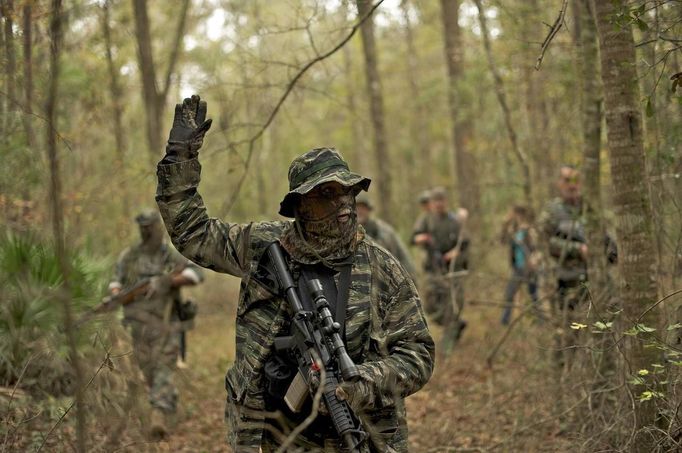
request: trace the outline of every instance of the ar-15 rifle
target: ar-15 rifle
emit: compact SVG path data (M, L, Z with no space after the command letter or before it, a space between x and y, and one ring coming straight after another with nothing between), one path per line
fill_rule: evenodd
M149 290L150 284L153 277L147 277L138 281L135 285L116 294L107 296L102 299L101 303L83 314L81 318L76 323L76 327L80 326L99 314L112 311L119 306L125 306L130 304L139 298L147 294ZM181 273L183 269L179 269L170 273L171 278Z
M313 388L315 379L323 387L321 398L329 414L334 428L346 451L356 453L367 435L362 428L358 419L346 401L338 399L336 392L340 377L345 381L355 381L359 376L357 369L347 352L340 335L341 325L333 320L320 280L312 279L307 282L308 288L298 288L298 290L308 290L315 307L314 312L305 309L297 292L297 288L286 264L280 244L274 241L267 249L261 268L266 272L267 286L286 299L293 313L291 321L291 336L276 338L275 349L280 350L290 350L297 360L298 372L284 399L292 411L297 412ZM321 368L324 368L324 382L319 382Z

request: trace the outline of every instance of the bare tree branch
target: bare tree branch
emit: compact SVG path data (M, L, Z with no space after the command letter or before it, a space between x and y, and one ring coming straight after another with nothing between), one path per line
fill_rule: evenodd
M231 196L226 202L223 209L223 215L227 215L235 204L247 175L253 155L255 142L260 138L271 124L286 100L305 73L318 63L330 57L342 48L345 44L349 42L359 29L362 24L366 21L383 2L385 0L379 0L370 8L368 12L355 23L348 34L336 45L333 48L309 61L291 80L287 86L284 92L275 105L267 119L256 133L252 137L247 140L228 145L228 149L240 143L248 142L248 151L245 163L245 168Z
M568 5L568 0L563 0L562 5L557 18L554 23L550 28L550 30L547 36L543 42L541 48L541 52L536 62L535 67L536 70L539 70L541 65L544 58L545 53L549 46L552 41L561 28L564 23L564 20Z

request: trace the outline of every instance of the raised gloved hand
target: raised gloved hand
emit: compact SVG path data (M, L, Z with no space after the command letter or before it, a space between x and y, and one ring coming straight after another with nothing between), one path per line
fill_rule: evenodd
M211 119L206 120L207 104L205 101L201 101L199 95L192 95L191 98L185 98L182 104L176 104L173 125L170 131L164 162L167 163L179 162L192 159L198 157L198 152L202 145L205 134L210 129L212 121Z

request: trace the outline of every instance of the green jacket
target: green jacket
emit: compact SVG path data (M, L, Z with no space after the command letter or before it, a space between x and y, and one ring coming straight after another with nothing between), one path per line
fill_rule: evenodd
M261 443L265 420L263 396L263 366L273 349L273 341L288 318L288 304L257 284L253 277L258 262L266 247L293 224L289 221L258 222L245 224L231 223L208 217L203 201L197 190L200 179L200 163L195 159L172 164L158 166L157 202L173 243L182 254L203 267L242 278L236 321L236 359L226 376L227 401L226 412L231 446L237 452L257 452ZM369 389L370 408L360 416L371 435L371 452L407 451L407 432L404 398L420 389L431 376L434 360L434 343L428 330L417 292L412 280L393 256L367 238L362 238L355 253L346 318L346 336L347 348Z

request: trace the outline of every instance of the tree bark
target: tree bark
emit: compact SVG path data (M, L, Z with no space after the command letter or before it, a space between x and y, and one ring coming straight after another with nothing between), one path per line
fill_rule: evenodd
M60 165L57 147L57 121L56 114L58 99L58 84L60 65L60 58L62 39L62 0L51 0L50 29L50 52L47 101L46 100L47 136L47 153L50 171L50 185L49 198L55 247L63 282L59 297L62 303L64 320L64 329L68 344L71 363L75 373L76 427L76 448L79 453L86 453L86 416L83 398L84 386L83 371L78 353L70 298L71 294L69 279L70 270L67 255L63 223L64 214L62 203L60 171Z
M138 52L138 59L142 80L142 92L146 113L146 126L147 140L150 154L153 159L159 156L162 150L162 120L171 80L180 51L189 7L189 0L183 0L179 16L179 20L173 41L170 58L165 76L164 84L160 89L157 81L156 70L153 56L149 17L147 7L147 0L132 0L133 4L135 23L135 30Z
M490 70L494 80L494 86L496 95L502 111L506 129L513 152L517 158L521 167L523 182L523 190L525 201L528 206L532 206L530 168L527 156L519 146L516 132L512 122L511 113L507 102L505 89L503 80L498 70L493 57L488 28L484 10L481 0L473 0L477 7L482 38Z
M579 54L579 68L581 76L582 102L583 167L584 186L586 231L588 250L592 251L588 259L588 271L592 294L597 295L604 291L606 260L603 251L605 232L602 216L600 165L602 106L603 102L599 80L600 68L597 32L590 0L575 0L573 4Z
M605 103L609 156L614 192L613 200L619 249L619 265L624 313L631 322L635 320L649 326L656 326L658 319L657 309L652 309L642 315L657 300L657 290L655 277L655 254L652 221L652 210L647 180L640 106L640 96L635 66L636 60L633 36L630 27L614 26L612 20L623 8L627 8L623 0L607 1L593 0L599 36ZM660 359L656 348L644 348L646 335L627 338L626 349L631 373L642 368L647 368ZM655 402L647 401L635 405L636 427L641 428L653 425L656 413ZM640 432L637 436L634 448L638 451L651 451L655 450L654 437Z
M125 169L124 164L126 146L123 125L123 121L122 92L119 81L119 68L115 63L113 58L111 32L111 21L110 14L111 0L105 0L102 5L103 14L102 19L102 27L105 46L107 65L109 76L109 84L112 107L113 130L116 150L115 151L116 160L115 165L117 175L123 175ZM130 215L130 208L128 200L128 194L124 193L122 197L123 212L127 219Z
M5 86L6 108L6 114L4 117L4 126L5 136L2 140L6 140L12 129L14 116L11 112L16 111L15 83L16 65L16 55L14 46L13 23L14 9L13 0L2 0L2 14L4 17L4 33L5 55L6 59L5 64Z
M412 110L413 114L410 123L410 131L413 143L416 143L418 155L416 156L417 164L417 170L421 176L423 182L431 179L433 175L432 171L434 166L433 155L429 138L426 106L421 95L417 75L419 66L413 28L409 12L409 0L402 0L400 6L405 25L406 57L406 71L412 103Z
M441 13L442 17L445 48L445 56L448 75L448 99L451 121L453 146L454 150L455 172L460 205L470 210L472 214L470 222L475 222L479 206L479 199L475 159L469 148L471 140L473 126L468 115L461 112L467 103L461 88L463 68L463 46L460 27L458 23L460 0L441 0Z
M378 69L378 60L374 32L374 24L373 17L368 17L361 25L361 31L364 57L365 61L365 71L368 95L370 103L370 109L374 135L374 151L376 163L377 177L375 182L378 192L380 215L390 223L393 218L393 205L391 167L386 136L382 90ZM358 15L361 19L371 11L371 0L357 0Z
M33 132L32 115L33 110L32 105L33 99L32 42L32 14L33 0L26 0L23 7L23 61L24 83L24 99L25 103L23 115L23 121L28 147L32 149L35 143Z

